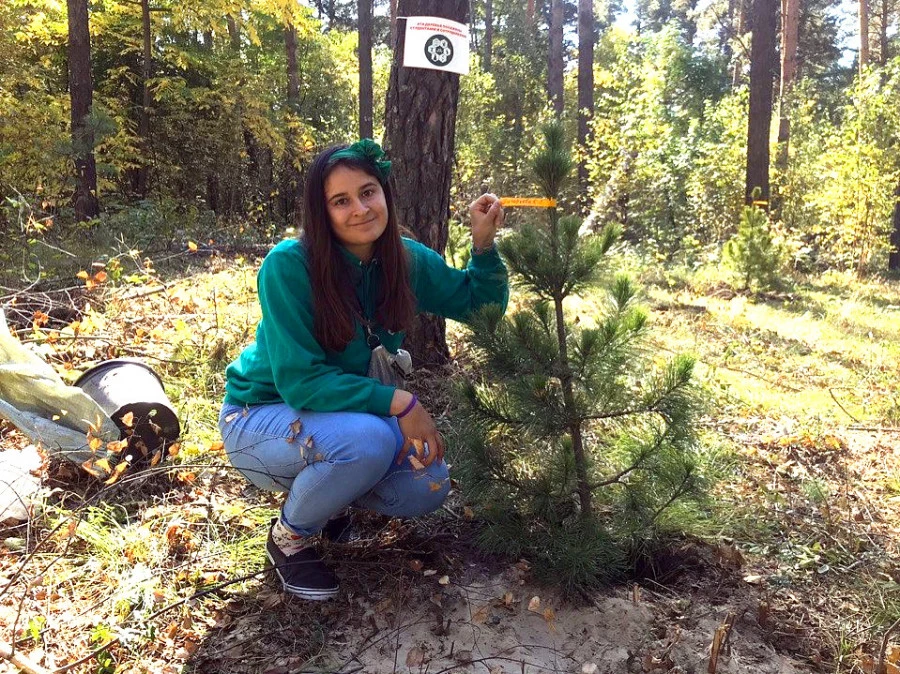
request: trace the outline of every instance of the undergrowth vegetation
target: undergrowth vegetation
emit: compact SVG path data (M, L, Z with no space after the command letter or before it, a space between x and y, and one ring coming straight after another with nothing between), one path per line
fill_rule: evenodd
M718 484L705 519L680 521L686 540L708 541L717 559L760 593L783 649L849 673L862 654L876 651L881 630L900 615L900 590L895 563L900 537L894 525L900 515L900 458L895 440L900 409L895 379L900 363L900 289L895 282L833 272L815 276L793 276L782 290L754 295L736 292L715 266L663 268L635 248L623 248L614 263L636 274L648 312L648 340L658 362L686 351L695 355L694 380L711 402L697 429ZM3 530L1 622L12 629L19 649L43 654L45 664L63 665L90 656L81 671L177 671L183 662L203 663L214 656L210 634L230 634L239 621L226 610L237 602L278 606L278 595L264 581L262 549L266 523L279 506L275 497L252 489L227 466L216 425L225 365L251 337L258 317L254 288L258 257L221 256L187 246L145 263L143 253L121 256L122 273L102 275L96 269L71 281L76 320L44 320L27 306L28 293L9 293L19 307L17 333L71 380L92 363L122 354L144 358L161 374L183 425L181 448L162 465L105 487L66 463L51 460L44 502L28 525ZM448 380L475 373L455 327L452 332L459 362L446 378L423 380L423 395L449 402ZM323 613L302 623L309 647L294 646L297 666L314 657L327 641ZM444 520L478 526L485 513L456 496L425 528ZM571 297L568 314L587 325L606 301L596 293ZM664 584L672 570L660 558L641 571ZM1 428L4 447L24 446L25 440L9 426ZM286 617L279 608L253 620L254 630ZM457 412L451 405L441 423L452 424Z

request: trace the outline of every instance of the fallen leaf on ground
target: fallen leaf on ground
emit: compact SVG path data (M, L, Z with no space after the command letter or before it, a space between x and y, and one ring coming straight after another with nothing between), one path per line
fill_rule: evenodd
M422 570L423 566L423 562L418 559L413 559L408 562L408 565L413 571L418 572Z
M438 581L440 585L449 585L450 581L449 576L447 575L443 575Z
M418 667L425 663L425 653L420 647L414 647L409 650L406 657L406 663L407 667Z
M472 617L472 621L476 624L484 624L490 615L490 605L486 604L475 611Z
M538 596L533 596L529 602L528 606L528 610L534 612L540 612L541 601Z

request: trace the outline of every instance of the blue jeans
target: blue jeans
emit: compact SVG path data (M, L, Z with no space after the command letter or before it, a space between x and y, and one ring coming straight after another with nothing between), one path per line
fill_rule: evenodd
M283 403L244 407L225 404L220 413L219 424L227 454L233 466L260 489L288 492L282 511L282 520L299 535L308 536L317 533L333 515L349 505L372 510L391 516L418 517L439 508L451 487L446 463L436 461L423 470L414 470L406 459L398 466L395 460L404 442L395 418L355 412L324 412L298 411Z

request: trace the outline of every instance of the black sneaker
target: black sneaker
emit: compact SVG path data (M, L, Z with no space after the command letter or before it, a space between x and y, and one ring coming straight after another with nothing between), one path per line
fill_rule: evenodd
M335 575L323 562L313 545L287 556L274 542L270 531L266 545L266 553L286 592L305 599L321 601L330 599L338 595L338 584Z
M348 512L337 517L330 519L322 530L323 536L333 543L344 544L352 543L361 540L361 535L352 525L351 515Z

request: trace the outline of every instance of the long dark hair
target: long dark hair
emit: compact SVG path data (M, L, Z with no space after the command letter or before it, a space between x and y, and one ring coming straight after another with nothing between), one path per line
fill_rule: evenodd
M300 238L306 245L314 308L314 336L326 350L338 352L344 350L354 336L356 315L361 311L356 297L348 264L340 249L340 242L334 235L327 212L325 196L325 181L335 167L342 166L363 171L377 180L384 191L387 206L388 220L386 229L374 244L373 258L381 266L382 278L376 303L375 321L382 327L394 332L406 330L411 326L415 313L415 299L409 283L409 264L395 212L392 191L387 181L381 180L373 164L364 159L342 158L330 164L331 155L347 145L335 145L321 152L312 162L306 179L304 197L304 216Z

